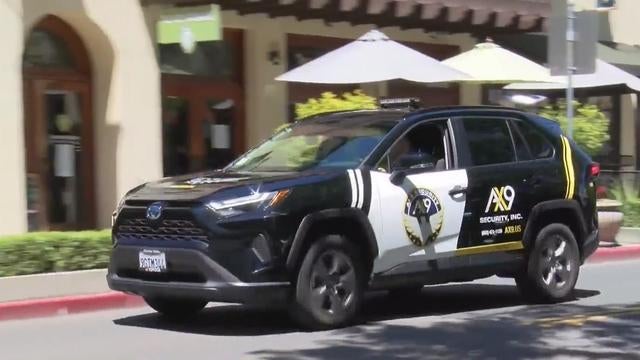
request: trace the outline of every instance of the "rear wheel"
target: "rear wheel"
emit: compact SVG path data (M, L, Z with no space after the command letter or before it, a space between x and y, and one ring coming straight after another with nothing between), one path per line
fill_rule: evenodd
M166 317L174 319L182 319L190 317L196 314L206 306L208 302L203 300L180 299L157 297L144 297L145 302L156 311Z
M579 250L574 235L568 227L562 224L550 224L539 231L534 245L528 255L527 269L516 277L516 283L521 293L527 300L535 302L555 302L565 300L572 295L579 273Z
M341 327L346 325L353 321L359 310L363 295L365 281L365 273L363 263L355 245L342 236L336 235L329 235L321 238L312 244L305 256L299 270L291 311L292 317L302 326L309 329L325 329Z

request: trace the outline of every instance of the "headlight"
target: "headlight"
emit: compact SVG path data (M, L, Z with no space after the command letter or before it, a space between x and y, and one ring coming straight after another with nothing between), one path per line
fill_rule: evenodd
M122 208L125 202L126 196L123 196L119 202L116 208L112 213L111 218L111 227L113 227L115 225L115 221L117 217L118 214Z
M260 208L267 208L272 207L283 201L289 193L289 190L279 190L281 191L265 192L259 192L244 196L230 199L209 201L206 205L207 208L224 217L228 217L238 215L247 212L256 210Z

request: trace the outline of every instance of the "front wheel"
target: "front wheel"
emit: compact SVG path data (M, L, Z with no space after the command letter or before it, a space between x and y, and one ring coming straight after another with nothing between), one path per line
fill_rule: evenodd
M556 302L565 300L572 295L579 273L579 250L574 235L568 227L562 224L550 224L539 231L534 244L528 255L527 269L515 277L518 289L527 300L535 302Z
M208 302L203 300L179 299L156 297L144 297L145 302L152 308L159 313L168 318L179 320L193 316L204 308Z
M343 236L335 235L330 235L322 237L313 243L306 254L299 269L291 312L294 319L301 325L306 328L315 330L335 328L345 326L353 320L358 312L363 296L365 280L365 273L363 264L356 246Z

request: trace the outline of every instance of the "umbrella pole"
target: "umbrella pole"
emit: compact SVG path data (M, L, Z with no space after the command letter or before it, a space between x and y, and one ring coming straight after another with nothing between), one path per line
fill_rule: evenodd
M566 91L567 109L567 134L570 139L573 135L573 120L574 112L573 106L574 92L572 82L572 77L575 70L573 58L574 56L574 46L575 38L574 21L575 17L574 10L574 6L572 2L568 0L567 23L567 31L566 35L567 45L567 87Z

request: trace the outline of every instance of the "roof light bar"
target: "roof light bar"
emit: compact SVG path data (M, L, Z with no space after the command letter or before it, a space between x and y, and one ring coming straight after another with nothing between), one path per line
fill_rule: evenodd
M389 98L387 99L380 99L379 102L380 107L384 109L394 109L401 108L418 109L420 106L420 102L418 98Z

